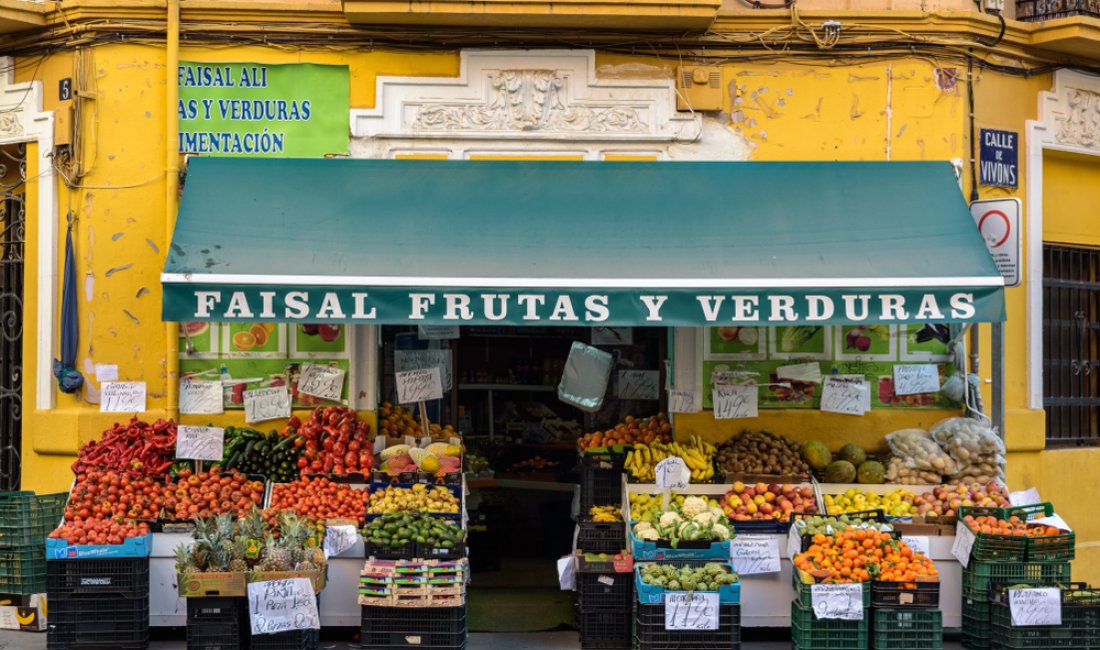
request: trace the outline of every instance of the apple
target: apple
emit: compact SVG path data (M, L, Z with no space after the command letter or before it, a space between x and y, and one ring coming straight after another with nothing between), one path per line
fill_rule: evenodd
M769 491L764 494L764 498L766 502L773 503L776 499L776 495L773 491Z
M732 488L733 492L737 494L741 494L745 491L746 487L742 482L738 481L732 484Z
M762 495L756 495L753 499L753 504L754 502L758 506L767 502L765 497Z
M801 488L801 495L803 499L812 499L814 495L813 494L813 489L808 486Z
M754 487L756 493L761 494L768 491L768 487L763 483L756 483Z
M764 503L759 506L759 511L763 514L768 515L773 514L774 510L773 506L769 503Z

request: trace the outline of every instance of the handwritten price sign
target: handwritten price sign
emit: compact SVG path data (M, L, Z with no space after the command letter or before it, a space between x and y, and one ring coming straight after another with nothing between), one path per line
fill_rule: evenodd
M665 596L665 630L717 630L719 626L719 594L710 592L667 592Z
M146 410L146 382L140 381L138 382L106 382L101 385L101 412L141 413Z
M446 349L432 350L394 351L395 372L400 372L425 369L434 367L439 369L442 386L442 390L451 390L453 381L451 359L451 351Z
M738 574L745 575L775 573L780 571L780 556L778 546L778 540L773 536L755 536L739 535L730 541L731 549L731 560Z
M659 400L659 372L654 370L623 370L619 372L618 389L618 395L621 399L644 400Z
M340 401L343 396L345 373L343 369L318 364L304 363L298 381L298 392L330 401Z
M957 524L955 540L953 544L952 551L953 556L957 559L964 568L968 567L969 562L973 545L976 541L976 537L969 527L964 522L960 521Z
M934 365L896 365L894 369L894 392L898 395L904 395L930 393L934 393L940 390L938 367Z
M327 557L331 557L339 555L354 546L359 538L356 528L352 525L337 525L326 527L326 533L323 547Z
M222 461L224 452L224 428L215 427L179 425L177 431L176 458L214 461Z
M437 399L441 399L443 395L443 390L438 366L395 373L399 404L407 404Z
M654 469L656 483L658 488L664 490L683 490L688 487L690 480L690 471L683 460L675 455L659 462Z
M744 384L742 385L717 385L713 387L712 398L714 418L719 419L753 418L758 416L758 404L759 392L756 384Z
M863 586L860 582L851 584L816 584L811 586L812 607L817 618L859 621L864 618L863 599Z
M253 635L272 634L296 630L313 629L320 629L320 625L316 597L310 580L306 578L287 579L248 583L248 591L251 631Z
M179 408L181 413L188 414L220 414L224 412L224 402L223 387L220 380L182 379L179 385Z
M820 411L862 416L870 410L871 396L870 385L863 377L854 378L829 376L824 378L820 407Z
M290 395L286 387L279 387L275 388L264 388L243 392L246 423L256 423L274 419L289 418L291 413Z
M1049 626L1062 624L1062 611L1061 594L1059 588L1023 588L1009 590L1009 601L1012 626Z

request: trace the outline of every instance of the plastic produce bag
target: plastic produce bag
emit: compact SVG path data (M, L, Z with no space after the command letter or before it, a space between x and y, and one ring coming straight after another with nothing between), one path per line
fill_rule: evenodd
M932 438L952 457L958 469L956 473L950 475L952 479L984 483L1003 476L1005 463L1005 446L996 430L973 418L953 417L942 420L931 429Z
M916 428L899 430L889 434L885 438L890 449L894 456L904 461L907 466L919 470L933 472L939 475L953 475L958 473L958 468L954 461L932 438L929 432Z
M613 362L612 354L576 341L572 345L557 392L560 400L586 412L597 412L603 403Z

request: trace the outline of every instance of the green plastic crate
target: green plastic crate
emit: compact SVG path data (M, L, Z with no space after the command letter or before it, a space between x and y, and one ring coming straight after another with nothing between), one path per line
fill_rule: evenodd
M44 544L15 550L0 549L0 593L26 595L47 592L45 549Z
M792 601L791 612L791 635L793 647L797 650L859 650L868 648L868 637L870 610L865 608L863 621L849 621L816 618L811 608L805 608Z
M1027 540L1025 536L994 534L975 532L975 541L971 550L971 561L988 562L1024 562L1027 557ZM1009 518L1009 511L1014 509L986 506L960 506L958 516L962 525L967 525L961 520L967 516L991 516L1003 520Z
M1069 562L1075 559L1075 533L1068 531L1058 535L1038 538L1030 537L1026 538L1027 561ZM1052 516L1055 512L1052 504L1046 502L1024 506L1005 508L1006 517L1015 516L1025 521L1029 521L1036 518Z
M964 598L962 605L962 617L961 640L963 646L969 650L990 650L990 602L986 599L972 599Z
M792 571L792 583L795 593L795 601L801 606L805 608L812 608L812 584L808 584L801 581L799 575L799 571ZM862 582L863 594L863 603L865 609L871 606L871 582Z
M63 515L68 495L64 493L43 495L37 495L32 492L0 492L0 548L16 548L30 546L44 546L47 535L58 526Z
M1062 586L1062 625L1016 627L1012 625L1011 612L1009 604L1008 587L1002 588L993 593L990 609L990 626L991 648L1008 650L1078 649L1091 650L1097 647L1097 640L1100 636L1100 594L1094 593L1086 583L1072 583ZM1087 595L1074 594L1080 591Z
M872 622L871 647L875 650L943 650L943 638L942 612L937 609L904 608L893 608L872 609Z
M1035 584L1057 582L1069 582L1071 573L1069 564L1062 562L1040 562L996 563L972 561L963 572L962 593L964 599L970 598L987 602L990 598L989 591L991 583L999 582L1009 584Z

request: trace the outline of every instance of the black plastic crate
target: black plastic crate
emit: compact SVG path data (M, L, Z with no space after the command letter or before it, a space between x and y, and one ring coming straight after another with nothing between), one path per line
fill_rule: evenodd
M624 611L628 612L632 609L634 577L634 573L609 573L603 574L581 573L576 575L576 585L578 596L578 604L582 612L603 611Z
M361 621L361 647L366 650L397 648L429 648L433 649L462 648L466 645L467 629L466 607L432 607L420 608L363 606Z
M39 545L8 550L0 549L0 593L26 595L46 592L46 569L45 548L43 544Z
M632 643L632 623L634 615L632 609L617 612L607 611L576 612L576 620L580 634L580 644L582 649L630 650Z
M1016 15L1018 20L1031 22L1035 22L1075 16L1085 16L1100 17L1100 0L1016 0Z
M68 494L64 493L38 495L28 491L19 492L0 492L0 548L14 548L35 545L44 546L47 535L58 526L63 515Z
M905 608L889 609L872 609L872 623L871 646L872 650L943 650L943 641L942 612L937 609Z
M410 540L402 545L381 545L375 544L368 540L365 540L365 556L368 558L373 558L385 560L392 560L413 559L417 557L418 551L417 544L414 540Z
M889 608L902 607L925 608L938 608L940 596L940 581L871 581L871 599L872 607L882 607Z
M248 600L244 597L208 597L204 598L187 598L187 650L226 650L241 649L247 647L250 635L250 625L248 615Z
M601 553L616 554L622 552L626 546L625 523L621 521L617 522L593 522L582 518L577 524L576 550L592 553Z
M740 604L719 604L719 626L717 630L665 630L665 604L635 604L635 637L637 650L726 650L739 647L741 636Z
M451 560L456 560L466 557L466 544L461 542L449 548L433 545L416 543L416 557L420 559Z
M49 649L110 647L135 648L145 647L149 638L149 603L147 597L135 598L106 597L93 595L57 600L48 595L47 644Z
M251 650L316 650L319 646L319 630L310 629L308 630L298 630L271 634L255 635L251 636Z
M598 466L582 464L580 471L581 480L580 485L580 510L581 514L587 514L592 506L601 505L619 505L622 501L622 471L615 469L606 469Z
M75 596L116 596L124 598L148 598L150 584L150 561L148 557L139 558L86 559L64 560L50 560L46 561L47 592L51 605L56 600L69 598Z

